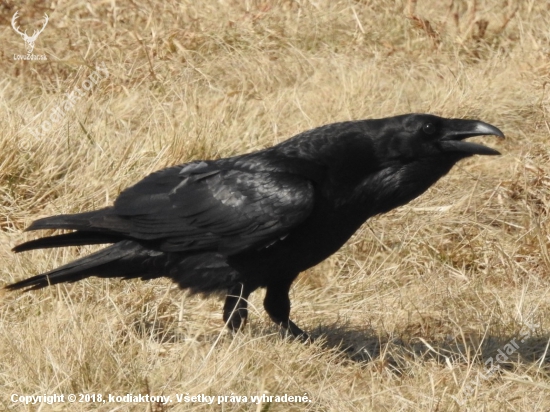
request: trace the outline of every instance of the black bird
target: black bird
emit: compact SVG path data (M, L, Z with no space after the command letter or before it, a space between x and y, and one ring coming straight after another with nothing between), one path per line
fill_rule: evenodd
M264 306L271 319L296 337L307 338L306 334L289 319L290 306L289 289L299 273L321 262L339 249L368 218L405 204L420 195L445 174L460 160L475 155L499 155L498 151L463 139L481 135L505 136L498 128L477 120L450 119L424 114L408 114L389 118L334 123L306 131L270 148L238 156L216 160L195 161L155 172L121 193L112 206L88 212L47 217L34 222L25 230L68 229L74 232L41 238L18 245L12 250L19 252L35 249L94 244L112 244L106 248L47 272L7 286L11 290L26 288L32 290L63 282L74 282L90 276L151 279L166 276L193 293L226 293L223 318L232 330L240 328L247 319L247 299L252 291L266 287Z

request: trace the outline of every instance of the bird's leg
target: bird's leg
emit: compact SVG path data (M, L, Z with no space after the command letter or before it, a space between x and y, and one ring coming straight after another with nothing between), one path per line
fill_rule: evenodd
M247 307L247 300L251 292L244 284L238 283L229 289L225 302L223 312L223 318L229 328L234 332L246 324L247 316L248 312Z
M290 305L289 291L291 282L287 284L272 284L267 286L266 295L264 301L264 307L271 319L294 337L304 341L312 341L308 334L306 333L293 322L289 318L291 303Z

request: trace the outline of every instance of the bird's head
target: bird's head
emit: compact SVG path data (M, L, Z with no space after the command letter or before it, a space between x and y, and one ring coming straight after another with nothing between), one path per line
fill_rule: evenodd
M442 160L447 159L453 163L461 159L475 155L500 155L498 151L484 145L464 140L471 137L485 135L493 135L504 138L504 134L496 127L478 120L442 118L437 116L425 114L408 114L387 119L380 130L382 138L378 140L379 149L383 150L386 159L396 160L403 162L435 157Z
M469 137L488 135L493 135L503 138L504 134L496 127L481 121L461 119L450 119L424 114L409 114L385 119L373 120L371 124L371 140L374 141L375 153L374 159L378 160L376 172L368 175L361 184L361 192L366 200L376 198L380 200L375 206L368 209L370 215L387 212L393 208L407 203L421 194L452 168L455 163L462 159L475 155L500 155L498 151L481 144L465 141Z

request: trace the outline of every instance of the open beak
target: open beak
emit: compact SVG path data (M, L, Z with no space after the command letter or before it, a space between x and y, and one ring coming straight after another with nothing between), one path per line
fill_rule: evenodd
M480 144L464 141L464 139L471 137L485 135L494 135L504 139L504 133L494 126L483 122L474 120L455 119L452 124L452 128L448 130L440 140L440 147L445 152L458 152L467 155L500 155L500 153L496 150Z

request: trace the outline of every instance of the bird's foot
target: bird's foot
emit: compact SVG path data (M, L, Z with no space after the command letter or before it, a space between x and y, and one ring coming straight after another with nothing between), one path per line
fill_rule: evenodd
M296 339L304 343L311 343L315 340L293 322L289 319L285 326L285 322L281 323L281 331L285 337L287 336L291 336Z

